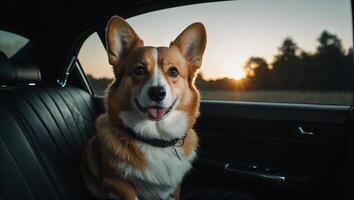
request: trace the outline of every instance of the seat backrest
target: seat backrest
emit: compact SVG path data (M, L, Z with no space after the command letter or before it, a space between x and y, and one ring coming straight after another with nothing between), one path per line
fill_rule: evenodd
M7 72L0 75L0 85L3 85L0 92L0 199L66 199L91 199L82 181L79 171L79 165L84 148L89 138L95 133L94 122L96 115L90 95L84 91L73 87L41 86L26 85L25 83L40 82L39 70L29 66L17 64L16 69L0 70ZM12 63L2 60L0 64L0 69L4 66L10 68ZM9 71L17 74L10 74ZM19 87L16 83L21 83Z

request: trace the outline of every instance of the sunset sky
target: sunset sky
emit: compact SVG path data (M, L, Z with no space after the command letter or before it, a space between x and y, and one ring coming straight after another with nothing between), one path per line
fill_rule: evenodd
M186 27L190 24L197 21L202 22L207 30L208 40L202 67L202 74L209 79L224 77L229 77L238 79L244 76L243 67L249 57L254 56L264 57L270 63L285 37L292 37L301 49L312 52L316 49L318 36L324 30L334 33L340 38L345 49L352 47L353 37L350 0L241 0L233 1L199 4L168 9L153 12L126 19L148 46L166 46ZM85 43L79 55L79 59L86 72L92 74L96 77L112 77L113 73L108 63L106 54L97 36L93 34Z

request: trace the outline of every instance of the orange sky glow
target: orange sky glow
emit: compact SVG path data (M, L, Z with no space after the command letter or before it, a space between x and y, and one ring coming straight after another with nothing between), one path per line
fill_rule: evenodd
M143 40L146 46L166 46L186 27L190 24L197 21L202 22L207 30L208 40L201 71L206 79L214 79L227 77L241 80L245 75L243 68L248 59L252 56L264 57L271 64L274 55L278 53L278 48L286 37L292 37L302 50L312 52L316 50L318 36L324 29L336 34L341 40L346 51L353 43L353 34L351 16L350 0L295 0L241 0L237 1L231 1L199 4L168 9L148 13L127 19L127 20ZM102 44L97 35L93 34L85 42L79 54L79 59L86 73L98 78L105 77L113 77L112 69L108 62L108 58Z

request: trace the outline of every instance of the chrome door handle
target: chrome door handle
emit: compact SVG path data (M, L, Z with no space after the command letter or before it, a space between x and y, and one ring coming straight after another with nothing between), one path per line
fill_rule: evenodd
M279 175L270 173L266 173L253 171L244 170L230 167L230 164L226 164L224 168L227 174L228 172L230 175L234 175L240 178L245 178L248 180L254 180L270 182L279 184L280 183L285 183L286 181L286 177L284 176Z
M300 135L309 135L313 136L314 134L315 133L310 131L306 131L302 128L304 127L298 126L297 128L299 136Z

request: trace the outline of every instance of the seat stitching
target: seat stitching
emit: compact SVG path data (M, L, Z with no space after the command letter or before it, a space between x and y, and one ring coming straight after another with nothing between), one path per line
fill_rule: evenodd
M50 182L49 187L51 187L55 189L57 195L61 196L60 190L59 189L55 183L54 178L51 173L47 165L45 160L42 155L43 153L39 150L39 146L38 142L34 139L33 138L33 130L28 124L27 120L23 117L21 117L21 113L16 109L14 108L18 108L12 103L14 102L7 100L5 101L3 100L1 101L10 106L8 106L9 111L13 111L10 113L16 113L13 117L17 120L14 121L20 121L19 126L21 124L23 125L19 127L23 133L25 133L22 126L25 126L27 130L28 134L24 134L25 137L31 147L31 148L35 153L36 151L35 156L40 164L39 165L46 175L46 179Z
M40 94L37 93L39 92L35 92L38 97L38 98L42 103L48 111L48 112L52 118L58 129L62 138L63 138L63 142L64 140L67 147L68 146L71 150L75 151L74 150L71 146L67 140L66 136L63 134L63 130L62 129L59 125L57 121L55 116L53 114L51 110L45 102L43 98Z
M55 116L54 118L54 115L51 110L45 102L46 102L43 98L43 96L38 94L39 97L48 110L58 127L60 128L60 126L56 123L58 123ZM61 134L63 137L68 147L69 145L71 150L72 149L81 159L81 156L79 152L75 148L71 147L66 139L66 138L62 132L61 128L60 130ZM73 184L72 187L74 187L74 193L77 198L80 199L80 195L78 190L80 190L80 186ZM62 116L62 113L58 110L60 110L56 103L46 91L42 89L43 93L49 96L49 99L51 99L61 116ZM74 172L75 171L71 170L69 171L71 179L72 178L75 179L74 177L78 178L79 174ZM71 134L67 134L72 138L73 138ZM74 167L69 167L72 169L77 169ZM72 156L72 159L75 159L73 158L77 156ZM64 119L63 119L64 122L66 126L66 123ZM76 142L75 139L74 141ZM74 161L76 160L71 160ZM70 164L69 166L71 166Z
M60 109L60 107L52 95L50 91L49 90L48 95L53 101L59 111L64 122L67 128L67 131L68 129L70 134L69 135L73 138L74 142L78 145L82 145L78 142L78 138L77 138L73 135L77 135L75 134L74 134L72 130L68 124L69 123L65 120L62 109ZM63 99L59 96L58 94L59 98ZM67 104L64 102L63 100L64 104ZM68 110L70 111L69 107ZM79 153L78 151L77 153Z
M48 132L48 134L50 137L52 141L55 146L55 149L59 152L61 152L60 154L62 154L62 151L60 151L58 147L59 145L58 143L57 145L56 139L52 136L54 135L53 132L44 121L44 120L41 114L39 113L38 112L34 105L32 103L29 99L26 98L28 97L23 96L22 98L24 99L31 108L33 111L37 116L37 117L42 124L45 128L46 132Z
M80 112L82 108L75 99L71 93L72 92L70 92L67 90L62 90L68 94L76 106L77 107L80 109ZM86 120L91 122L92 117L89 117L89 118L83 114L90 113L88 112L84 112L82 113L81 113L84 119L86 119Z
M70 113L74 121L77 122L74 116L73 117L73 112L71 108L68 104L68 103L62 95L58 90L56 87L54 90L63 101L68 109L68 110L72 111ZM77 130L79 137L80 135L82 146L85 146L87 141L86 140L86 139L81 133L80 129L77 124L78 123L74 123Z
M55 152L56 151L58 154L58 158L61 158L61 163L65 163L62 161L66 160L64 158L63 152L58 148L58 145L56 141L53 137L53 135L50 130L44 122L40 114L39 114L31 103L31 102L28 101L28 99L22 96L22 97L24 100L30 107L37 116L37 117L41 123L48 134L49 137L52 141L53 147ZM67 166L66 168L65 166L66 170L63 170L67 176L73 179L69 172L68 171ZM69 184L72 186L70 187L73 191L72 184Z
M92 122L92 117L88 117L84 114L89 113L90 115L90 112L88 111L84 111L86 110L81 107L83 106L79 106L82 104L78 104L78 103L71 93L70 91L66 90L63 91L69 95L72 100L73 103L74 101L75 106L79 108L82 115L84 119L90 122Z
M88 135L91 135L89 130L90 130L88 126L88 124L84 123L84 126L86 130L84 131L88 134L85 134L85 137L88 142L88 139L91 137ZM78 101L77 103L75 99L73 96L70 91L65 90L66 93L70 96L77 106L77 107L81 108L82 107L78 105ZM91 119L87 119L85 116L84 119L86 119L89 123L93 123L92 116ZM86 111L85 113L87 113Z
M5 150L10 156L9 158L12 160L15 165L16 170L18 173L22 181L27 189L27 190L31 196L32 199L35 199L35 195L32 192L26 180L23 175L24 174L20 172L22 171L18 168L18 165L8 146L4 140L2 135L0 135L0 143L4 143L3 144Z
M83 101L91 114L92 118L95 118L95 115L93 110L92 109L93 107L92 106L90 107L88 103L84 97L82 96L81 91L77 90L74 90L75 92L79 94L79 95L83 100ZM92 98L92 96L89 97Z

